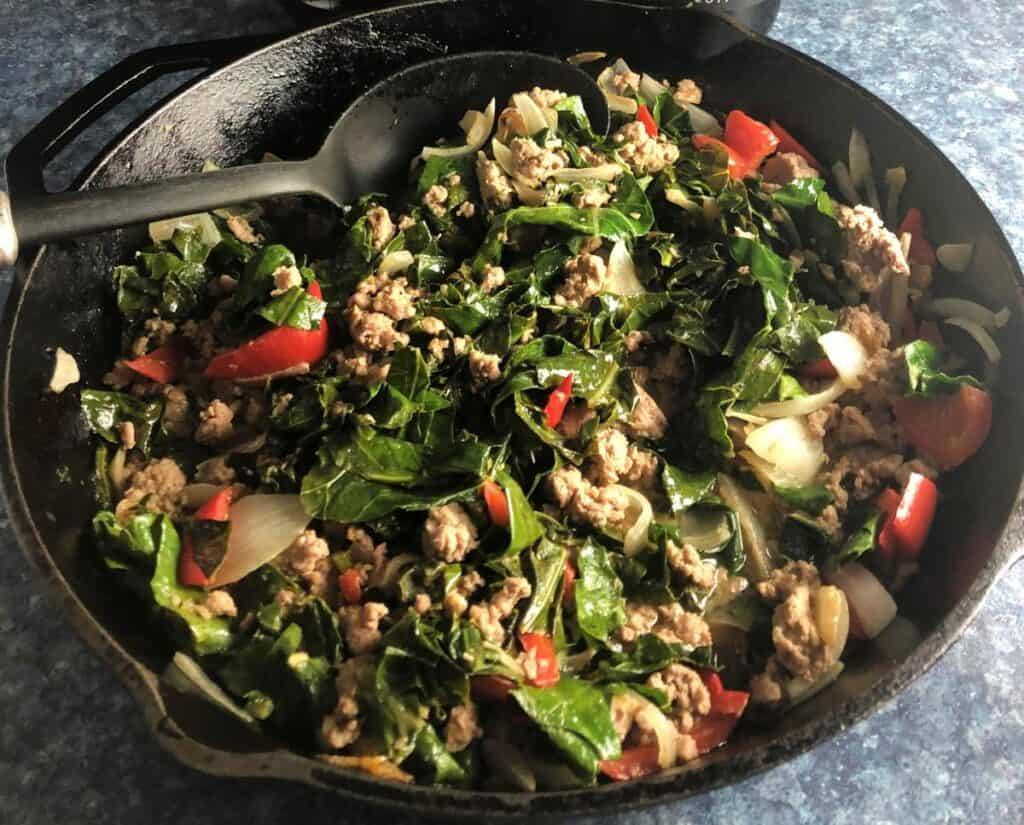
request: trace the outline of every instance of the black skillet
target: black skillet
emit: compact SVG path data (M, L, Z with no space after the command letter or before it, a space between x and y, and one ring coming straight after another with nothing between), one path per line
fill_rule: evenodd
M159 680L171 651L139 622L139 613L77 550L93 509L89 481L92 452L78 412L77 391L47 396L48 351L58 345L77 356L85 383L97 383L118 351L118 321L108 284L110 266L125 261L144 236L142 227L24 252L4 314L3 475L11 519L23 547L78 631L112 665L133 692L159 742L183 762L215 774L291 779L370 801L442 816L553 815L611 810L665 801L742 779L808 749L867 715L927 669L960 634L997 578L1021 552L1022 518L1013 512L1024 469L1020 404L1014 392L1024 377L1019 267L995 221L977 194L929 141L884 104L829 69L778 44L746 33L712 14L589 0L434 1L349 18L291 37L226 66L156 109L113 144L81 180L86 188L105 187L193 172L208 158L224 167L250 161L269 150L284 157L309 157L342 107L380 78L411 64L445 54L491 49L522 49L558 56L599 48L660 76L697 78L712 109L743 108L759 118L778 117L822 158L843 158L851 126L860 128L872 144L878 170L904 163L911 175L905 203L927 207L934 238L976 241L972 283L982 300L1014 308L1014 319L1005 331L1002 381L991 438L979 455L950 477L921 573L900 596L900 611L920 628L921 638L910 652L888 656L871 644L855 650L840 681L770 729L746 729L721 750L670 774L593 789L519 795L443 790L381 782L278 749L237 726L230 718ZM8 158L8 179L14 204L41 191L42 166L85 125L153 77L187 67L224 65L260 45L248 40L157 49L132 57L86 87L22 140Z

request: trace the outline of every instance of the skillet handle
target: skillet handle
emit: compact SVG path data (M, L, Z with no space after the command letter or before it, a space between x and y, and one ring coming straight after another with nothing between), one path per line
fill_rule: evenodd
M220 67L280 39L280 35L258 35L151 48L131 55L93 80L58 106L14 145L6 158L5 167L10 199L0 198L0 266L12 263L17 253L17 242L10 217L12 203L16 210L20 202L30 202L34 196L46 195L42 170L60 151L94 122L132 94L167 74L188 69Z

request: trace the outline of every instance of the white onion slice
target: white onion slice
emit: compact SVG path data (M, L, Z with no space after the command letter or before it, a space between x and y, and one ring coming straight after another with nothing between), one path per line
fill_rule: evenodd
M596 82L604 94L609 109L627 114L635 114L638 110L638 105L634 99L621 96L610 89L609 85L612 77L617 73L613 67L609 66L604 69L599 75Z
M850 177L850 174L845 164L841 161L837 161L832 167L832 172L839 190L842 195L850 205L857 205L861 200L859 195Z
M719 137L725 132L718 120L710 113L695 104L684 102L681 107L686 109L690 118L690 124L695 133L708 135L714 137Z
M481 148L493 130L495 118L495 102L492 98L483 112L468 110L460 122L467 140L464 146L450 147L424 147L420 156L424 159L434 156L451 158L458 157L474 153Z
M491 141L492 154L502 170L514 180L518 178L511 150L506 144L494 137Z
M749 433L746 438L746 446L755 454L769 463L780 473L799 484L807 484L813 479L825 458L821 439L814 436L804 417L791 417L773 420Z
M411 252L407 250L400 250L388 254L381 260L378 266L378 274L383 275L389 275L406 270L414 263L414 258Z
M994 365L1001 360L1001 352L994 340L983 327L970 319L956 317L946 319L945 323L961 328L972 337L983 351L988 361Z
M62 348L57 346L55 353L55 359L53 371L48 386L49 390L56 394L60 394L69 386L78 382L81 377L79 368L76 359Z
M633 296L642 294L646 291L637 276L633 260L624 241L619 240L613 246L609 255L606 291L621 296Z
M736 512L747 554L747 558L743 572L746 577L755 583L766 580L770 576L772 568L771 551L765 530L746 494L734 480L721 472L716 479L718 492L723 501Z
M905 168L901 166L885 170L885 180L887 187L887 200L885 218L885 223L891 230L896 228L899 223L899 202L907 181L907 176Z
M826 583L839 587L846 595L850 610L867 638L874 639L893 620L897 613L897 606L892 597L878 579L865 567L857 562L851 562L836 570L827 572L822 576Z
M570 182L590 180L612 181L623 174L624 170L620 165L609 163L593 167L577 168L567 168L555 170L548 175L552 179L565 182Z
M660 95L669 91L669 87L658 81L648 74L642 74L639 86L639 93L648 103L652 105L656 102Z
M171 663L162 676L174 687L185 692L195 692L244 722L252 724L255 720L226 693L217 683L212 680L194 659L179 651L175 653Z
M305 529L311 519L303 507L300 496L293 494L254 494L241 499L230 508L231 527L227 551L221 564L210 579L210 587L220 587L237 581L273 559L287 548Z
M657 706L643 698L644 705L637 712L635 718L643 716L644 728L653 731L658 745L658 756L659 766L663 769L671 768L676 763L678 746L678 731Z
M527 93L521 92L512 95L512 104L521 113L528 134L532 136L548 128L548 122L541 108Z
M902 253L904 260L909 258L912 241L912 234L909 232L902 232L899 238Z
M840 379L836 379L833 383L820 392L783 401L761 403L752 409L753 414L767 418L782 418L794 416L803 416L822 408L838 399L848 388Z
M865 137L858 129L852 128L850 137L848 153L849 157L849 171L851 181L854 187L858 188L865 184L867 178L872 175L871 159L870 150Z
M626 523L631 525L625 532L623 539L624 554L630 558L648 545L648 530L653 518L653 509L648 499L637 491L622 485L612 485L615 489L622 493L629 501L626 516Z
M980 304L966 299L956 298L937 298L928 302L924 309L927 314L934 315L944 319L954 317L966 318L981 326L991 329L1002 326L999 315Z
M974 243L958 243L956 244L942 244L936 250L936 257L943 267L949 271L959 273L967 270L973 257Z
M1011 313L1009 307L1002 307L999 311L995 313L996 328L1002 328L1008 323L1011 317Z
M684 191L674 187L664 189L665 199L669 202L684 209L689 212L693 212L702 211L702 205L692 200L686 195Z
M855 389L860 388L860 377L864 372L867 366L868 356L866 351L858 339L849 333L838 331L832 331L819 337L818 342L837 372L840 378L846 386Z
M785 479L780 480L779 475L775 467L755 454L750 450L741 450L737 452L737 456L746 462L766 493L773 493L776 482L793 486L793 481Z
M149 237L156 243L170 240L176 230L191 231L198 230L201 243L210 246L216 246L221 240L221 234L210 214L205 212L185 215L153 222L148 225Z
M748 412L739 411L731 408L726 414L728 418L733 418L758 426L767 423L768 417L753 414ZM785 416L776 416L779 417L787 417Z
M600 51L583 51L567 57L565 61L573 65L580 65L601 60L607 57L607 53Z
M528 186L516 178L512 177L511 181L512 185L521 203L527 206L544 206L547 202L547 192L543 189L535 189Z
M711 550L720 546L730 538L731 532L728 517L720 510L713 510L698 508L678 513L675 518L679 532L684 541L699 551Z

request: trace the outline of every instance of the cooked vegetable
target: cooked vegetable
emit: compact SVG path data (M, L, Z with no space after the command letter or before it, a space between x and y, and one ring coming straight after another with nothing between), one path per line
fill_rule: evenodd
M970 266L974 250L974 243L958 243L956 244L943 244L938 247L935 252L936 259L944 268L952 272L965 272Z
M907 210L903 220L900 224L898 230L899 234L910 233L911 241L909 258L915 262L933 267L937 259L934 249L926 237L924 215L920 209L912 208Z
M769 123L769 127L778 140L777 151L781 153L794 153L799 155L820 173L824 172L824 168L818 160L776 120L772 119Z
M866 638L874 638L895 618L897 611L896 603L875 576L858 562L851 562L834 571L825 573L825 580L839 588L846 596L852 616L856 618L857 625Z

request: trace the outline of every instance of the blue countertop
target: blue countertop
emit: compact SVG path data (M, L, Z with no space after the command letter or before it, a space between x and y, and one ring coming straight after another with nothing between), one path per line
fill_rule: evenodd
M605 823L865 823L1024 823L1024 574L1023 563L1002 579L965 635L932 670L874 716L807 755L752 780L675 805L592 821ZM299 787L215 780L177 764L151 740L129 694L66 626L60 613L40 593L0 508L0 820L9 825L216 822L221 825L297 822L397 823L403 820ZM838 0L785 0L772 35L838 69L891 104L932 138L987 200L1020 259L1024 261L1024 70L1016 0L964 3L959 0L903 0L897 3L849 3ZM293 25L276 0L131 0L38 0L28 3L0 2L0 156L35 122L71 92L126 55L144 47L232 35L286 30ZM109 123L103 133L74 146L60 165L64 173L95 153L110 133ZM0 270L0 300L9 286L11 272Z

